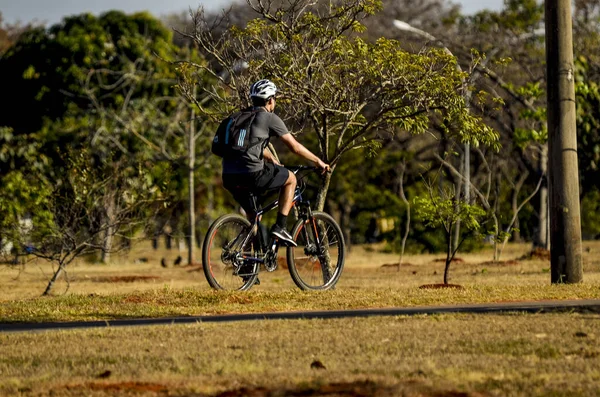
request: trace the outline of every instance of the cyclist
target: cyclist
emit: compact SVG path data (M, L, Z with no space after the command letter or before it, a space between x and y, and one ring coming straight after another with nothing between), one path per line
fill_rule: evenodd
M250 96L253 108L262 110L257 113L251 128L251 140L254 145L246 152L234 158L223 158L222 165L223 185L233 196L236 201L241 205L249 219L253 219L255 215L248 190L261 192L272 189L280 189L277 219L271 230L271 234L278 238L283 244L297 246L287 229L287 218L291 209L293 197L297 182L294 173L290 172L278 162L267 147L271 137L278 137L294 153L312 162L324 172L329 171L330 167L295 139L279 116L273 113L276 105L277 86L268 79L261 79L250 86Z

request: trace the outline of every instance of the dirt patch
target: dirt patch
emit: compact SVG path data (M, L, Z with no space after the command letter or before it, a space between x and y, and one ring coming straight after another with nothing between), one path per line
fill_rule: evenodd
M403 263L401 264L397 262L398 263L390 263L384 264L380 266L381 269L386 270L392 269L395 270L399 270L399 268L411 267L414 266L412 263Z
M439 283L437 284L428 284L422 285L418 288L423 289L443 289L447 288L460 289L464 289L464 287L460 285L453 284L449 284Z
M125 297L122 301L124 303L146 303L150 301L149 299L142 298L141 296L135 295Z
M214 397L273 397L285 395L289 397L312 396L333 396L364 397L371 396L390 397L394 396L445 397L481 397L482 394L468 393L451 390L444 391L440 390L435 390L417 381L409 381L395 386L381 385L371 381L356 381L358 382L326 384L314 387L309 387L283 390L279 389L269 389L261 387L255 388L243 388L229 391L218 394Z
M464 261L462 258L456 257L454 258L453 258L451 262L454 263L464 263ZM434 259L433 262L441 262L445 263L446 262L446 258L437 258L439 259Z
M277 259L278 269L284 270L288 270L288 266L287 259L285 256L278 256Z
M508 260L506 261L489 261L483 262L478 264L478 266L513 266L518 265L521 263L517 260Z
M417 380L409 380L400 384L392 385L384 385L369 380L343 383L322 384L317 386L303 386L295 388L288 388L244 387L219 393L213 395L193 393L196 397L278 397L282 396L293 397L313 396L360 397L374 396L385 397L395 397L400 395L410 397L483 397L483 394L462 392L454 390L437 390L430 387ZM51 390L51 395L61 390L78 395L83 395L92 391L110 395L176 395L178 391L166 385L155 383L131 382L115 382L111 383L95 382L80 384L68 385Z
M198 272L203 271L203 267L202 264L199 264L195 263L192 265L187 265L182 268L185 268L187 272Z
M550 251L542 248L537 247L539 248L535 248L530 252L526 254L519 258L520 260L537 259L546 260L550 261Z
M91 281L101 283L116 283L120 282L125 283L131 283L141 281L150 281L160 279L156 276L139 276L133 275L131 276L111 276L97 277L91 278Z
M134 382L131 381L127 382L106 383L100 382L93 382L75 385L68 385L63 388L72 391L79 391L88 390L112 392L148 392L166 394L169 392L169 387L165 385L153 383Z

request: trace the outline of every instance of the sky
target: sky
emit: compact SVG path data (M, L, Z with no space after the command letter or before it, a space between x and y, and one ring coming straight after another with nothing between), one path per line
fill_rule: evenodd
M157 17L159 17L173 13L186 12L191 8L195 10L202 4L207 11L215 11L227 6L233 0L0 0L0 9L4 22L12 24L19 22L25 24L31 22L39 22L48 25L58 23L65 16L90 12L96 15L106 11L115 9L130 13L138 11L148 11ZM503 0L454 0L453 2L461 5L464 14L470 14L483 9L500 10L503 4Z

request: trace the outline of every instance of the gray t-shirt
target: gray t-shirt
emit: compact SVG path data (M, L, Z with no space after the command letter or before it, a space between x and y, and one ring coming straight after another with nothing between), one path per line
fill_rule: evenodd
M260 111L256 116L252 124L250 142L251 148L245 153L234 159L228 158L222 160L223 170L223 174L236 174L256 172L262 170L264 166L263 151L267 146L271 137L281 137L289 132L280 117L275 114L264 111Z

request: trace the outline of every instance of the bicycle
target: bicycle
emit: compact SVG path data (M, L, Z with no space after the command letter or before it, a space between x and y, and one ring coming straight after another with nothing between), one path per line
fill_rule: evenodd
M258 209L257 200L262 195L249 191L256 214L252 222L238 214L227 214L220 217L211 224L205 237L202 252L202 261L205 277L212 288L222 290L248 290L257 283L261 265L269 272L275 271L278 267L279 240L272 236L266 242L259 231L261 216L279 206L277 199ZM298 247L288 246L286 254L287 265L292 280L301 290L327 290L333 288L341 276L345 259L345 243L341 229L334 219L327 213L312 210L309 202L302 197L307 185L305 179L309 172L318 170L318 167L296 166L287 168L299 176L293 200L293 209L297 209L298 219L292 229L291 234Z

